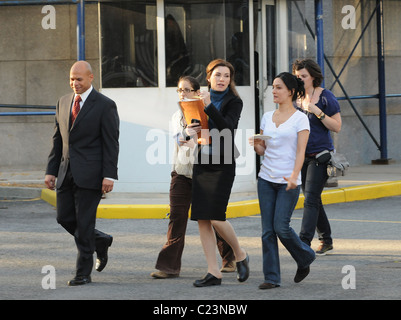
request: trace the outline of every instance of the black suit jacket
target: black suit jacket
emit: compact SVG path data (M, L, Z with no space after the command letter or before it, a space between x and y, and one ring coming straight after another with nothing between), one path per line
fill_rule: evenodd
M220 157L232 157L233 160L239 156L239 152L234 142L235 135L235 131L238 127L239 121L243 107L243 102L240 97L236 96L230 90L223 99L221 106L219 111L212 103L207 106L204 111L213 121L216 127L220 133L225 131L225 134L222 134L214 139L212 134L212 148L218 148L219 150ZM214 150L212 154L215 154Z
M56 189L61 187L69 165L75 182L80 188L95 189L101 189L103 177L117 179L117 167L119 148L119 118L115 102L93 89L92 89L76 119L72 127L70 123L71 119L70 115L74 97L74 93L63 96L57 103L55 122L55 131L53 137L53 145L48 160L46 174L50 174L57 177Z

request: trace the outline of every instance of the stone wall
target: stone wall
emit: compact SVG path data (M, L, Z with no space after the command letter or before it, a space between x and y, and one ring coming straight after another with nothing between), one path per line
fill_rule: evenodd
M34 5L30 6L0 6L0 84L0 104L55 106L59 97L70 92L69 81L69 71L71 66L77 59L76 23L77 10L75 5L54 5L55 11L55 29L44 29L42 25L43 18L47 21L49 12L42 13L43 5ZM49 153L54 124L54 116L0 116L0 163L2 168L41 169L45 167L47 157ZM86 58L92 65L95 77L94 86L99 88L99 46L97 5L86 5ZM30 109L9 109L1 108L0 112L31 111L39 111Z
M42 22L48 13L42 13L43 5L30 6L0 6L0 104L37 105L56 105L58 97L70 92L69 81L69 70L77 56L76 25L76 5L55 5L55 29L43 29ZM50 147L54 121L54 116L0 116L0 168L39 169L44 168ZM335 70L339 72L374 8L374 0L337 0L324 2L324 31L325 51ZM378 94L378 81L376 51L376 23L375 18L340 79L350 96ZM333 135L337 150L347 155L352 165L367 164L380 157L380 153L347 101L341 101L343 123L342 132ZM401 73L401 45L398 38L401 10L401 1L384 1L386 72L386 86L388 94L401 94L400 82L398 78ZM92 65L95 76L94 86L98 89L100 84L98 8L97 4L86 4L86 58ZM387 121L388 155L392 159L401 160L401 141L398 137L401 125L401 98L387 98ZM354 100L354 104L375 137L380 143L379 124L379 108L377 98L367 100ZM340 12L344 5L353 5L356 9L356 28L345 30L340 26L344 15ZM305 0L306 17L314 28L313 0ZM313 42L308 34L306 57L314 54ZM326 66L326 88L335 80ZM339 97L344 96L337 84L332 91ZM0 112L23 110L1 108Z

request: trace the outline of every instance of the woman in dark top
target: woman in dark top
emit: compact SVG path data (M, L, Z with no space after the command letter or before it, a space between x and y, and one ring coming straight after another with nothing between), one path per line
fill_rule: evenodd
M208 272L205 277L194 282L194 286L200 287L214 285L220 285L222 276L217 264L216 253L216 240L213 228L233 249L236 261L238 275L237 279L241 282L246 280L249 276L248 257L245 250L241 248L232 225L226 219L226 210L235 176L235 157L239 155L234 144L234 132L237 128L243 104L235 89L234 76L234 69L231 64L224 60L218 59L211 62L206 69L208 85L211 92L201 92L201 96L205 103L205 112L208 116L209 133L211 137L211 144L201 146L198 156L198 161L193 168L192 202L191 219L198 221L200 237L208 266Z
M167 235L167 240L159 253L155 267L159 271L152 272L151 276L157 279L173 278L178 277L181 270L181 260L184 248L189 209L191 204L193 155L196 149L197 134L201 129L199 125L194 123L187 124L181 110L177 110L173 115L171 121L174 140L173 165L171 176L170 190L169 194L170 206L170 211ZM178 82L177 92L180 100L196 99L200 93L200 84L196 79L190 76L181 76ZM221 272L235 272L235 267L234 254L229 245L216 234L218 248L223 261Z
M328 252L333 249L330 224L323 206L321 199L321 194L328 178L327 171L327 165L330 157L319 157L319 154L324 151L333 151L334 147L330 132L331 131L338 133L341 129L342 124L339 104L333 93L326 89L320 87L323 77L320 66L314 61L310 59L303 60L296 60L293 65L293 73L304 81L306 93L305 99L301 100L299 106L308 116L310 123L310 134L306 150L305 161L301 172L302 178L302 188L304 195L304 210L300 235L301 240L310 246L316 229L320 241L320 245L316 252L317 255L324 255Z

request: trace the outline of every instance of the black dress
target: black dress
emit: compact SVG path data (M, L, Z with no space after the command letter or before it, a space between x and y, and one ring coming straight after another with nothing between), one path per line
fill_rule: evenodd
M212 103L205 108L205 113L212 119L217 130L211 130L212 141L210 146L201 146L197 163L194 164L193 170L192 197L191 220L226 220L226 211L232 188L235 176L235 159L239 154L234 143L234 132L237 128L243 105L242 100L229 91L224 98L219 111Z

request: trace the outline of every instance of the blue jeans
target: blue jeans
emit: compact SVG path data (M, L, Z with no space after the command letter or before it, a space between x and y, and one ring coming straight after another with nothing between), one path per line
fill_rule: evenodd
M321 196L326 182L328 178L327 171L327 163L319 164L314 158L306 157L304 163L301 173L302 177L302 189L305 197L304 204L304 209L301 230L299 235L302 241L310 246L316 230L318 235L319 240L327 244L332 244L331 229L330 224L322 203Z
M315 260L315 253L309 246L304 243L290 226L291 217L299 197L300 187L286 191L287 185L274 183L258 178L258 196L261 213L262 227L263 270L265 282L280 285L281 280L278 244L277 236L296 262L299 268L306 268Z

